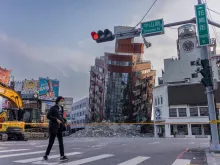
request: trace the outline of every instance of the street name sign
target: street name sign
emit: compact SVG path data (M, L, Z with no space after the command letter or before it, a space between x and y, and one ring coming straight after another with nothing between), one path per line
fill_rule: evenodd
M143 37L152 36L157 35L164 34L164 23L163 19L157 19L159 20L155 20L141 23L141 33Z
M207 17L206 4L202 4L198 5L195 5L196 21L197 26L197 30L199 41L199 46L205 46L210 44L210 37L209 30L208 21Z

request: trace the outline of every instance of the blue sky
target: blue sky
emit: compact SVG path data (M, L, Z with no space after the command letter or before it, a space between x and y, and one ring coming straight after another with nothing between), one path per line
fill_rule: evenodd
M130 10L135 12L135 11L139 5L133 0L105 0L107 1L99 0L68 0L64 1L56 0L51 1L39 0L35 1L25 0L2 0L0 3L0 20L1 18L0 26L4 31L6 33L14 37L18 38L22 38L23 41L32 43L37 44L68 45L70 46L76 43L81 39L88 38L92 30L96 30L100 28L108 28L113 29L114 24L118 24L123 21L125 22L129 22L130 17L133 13L127 12ZM140 2L144 3L144 1L140 0ZM122 7L126 5L126 8ZM150 2L151 0L147 0Z
M153 2L155 0L0 0L0 53L1 55L0 66L6 68L11 69L13 74L17 80L46 77L56 78L60 80L60 94L67 96L72 96L75 98L80 98L88 96L89 88L89 74L90 66L94 64L94 58L100 56L107 52L114 52L114 42L98 44L92 40L90 35L91 31L103 30L106 28L113 30L115 26L119 25L128 26L133 26L137 24ZM151 20L160 18L164 18L165 23L189 19L194 17L194 7L196 0L159 0L144 20ZM150 48L145 50L145 59L152 61L153 66L157 71L157 75L160 76L164 58L169 58L177 55L176 47L177 31L174 29L166 29L165 34L161 36L151 37L148 40L154 45ZM207 0L210 8L216 11L220 11L219 0ZM213 20L220 22L220 16L216 14L212 13ZM142 42L141 37L136 40ZM210 29L212 37L213 35L212 29Z

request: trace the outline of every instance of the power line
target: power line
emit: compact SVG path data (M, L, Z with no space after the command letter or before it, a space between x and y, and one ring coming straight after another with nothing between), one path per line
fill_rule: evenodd
M215 36L218 42L219 44L220 42L220 41L217 34L215 27L212 25L212 28ZM210 11L208 10L208 15L212 21L212 17ZM206 0L205 1L207 7L208 9L208 4L207 4Z
M219 15L220 15L220 13L217 12L211 9L207 8L209 10Z
M154 5L157 1L158 0L155 0L151 6L142 18L134 28L135 29L143 20L150 11Z

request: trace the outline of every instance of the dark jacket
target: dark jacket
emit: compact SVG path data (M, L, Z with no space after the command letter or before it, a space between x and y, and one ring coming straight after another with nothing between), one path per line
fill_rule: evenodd
M55 106L51 107L47 114L47 118L49 119L49 131L50 133L57 134L59 132L65 131L65 127L64 124L66 123L66 119L64 119L63 115L64 111L62 106L61 110L61 114L59 111L59 106L57 105L53 105ZM58 124L57 120L58 118L61 122L62 120L62 124Z

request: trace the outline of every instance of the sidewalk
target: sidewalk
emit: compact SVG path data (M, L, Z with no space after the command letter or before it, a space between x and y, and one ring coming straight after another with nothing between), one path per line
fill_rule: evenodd
M190 165L207 165L206 154L206 152L204 148L190 148L182 155L181 159L187 159L191 160Z
M208 165L220 165L220 153L209 152L208 148L206 151L206 153L207 161Z

